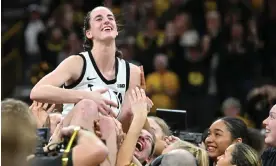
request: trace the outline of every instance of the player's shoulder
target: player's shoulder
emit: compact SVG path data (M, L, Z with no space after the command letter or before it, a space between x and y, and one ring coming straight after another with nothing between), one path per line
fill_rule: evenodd
M73 64L71 63L76 64L82 64L84 60L82 56L79 54L75 54L77 55L71 55L64 60L63 62Z
M130 67L130 73L133 74L131 73L138 74L140 75L141 71L139 66L135 65L136 64L129 63Z
M66 58L66 59L62 61L56 69L57 70L63 70L67 72L69 72L73 75L77 75L76 78L80 72L81 73L82 70L84 65L85 61L82 56L76 55L72 55Z

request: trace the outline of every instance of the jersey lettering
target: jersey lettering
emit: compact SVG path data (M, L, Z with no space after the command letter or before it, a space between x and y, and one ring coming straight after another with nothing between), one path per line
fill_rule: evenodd
M88 84L88 89L89 87L90 91L93 91L92 88L94 85L92 84Z
M116 94L117 98L117 103L118 107L117 107L119 110L119 105L122 105L122 94L120 92L112 91Z

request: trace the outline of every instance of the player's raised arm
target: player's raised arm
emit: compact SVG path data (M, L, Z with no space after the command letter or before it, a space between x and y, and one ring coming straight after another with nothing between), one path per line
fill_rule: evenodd
M124 132L128 131L128 129L131 123L131 121L133 114L130 108L130 102L127 96L129 96L132 90L133 89L138 86L140 87L141 78L140 77L141 71L139 67L135 65L131 64L130 65L130 78L129 87L126 93L123 104L122 105L122 114L119 118L119 119L122 124Z

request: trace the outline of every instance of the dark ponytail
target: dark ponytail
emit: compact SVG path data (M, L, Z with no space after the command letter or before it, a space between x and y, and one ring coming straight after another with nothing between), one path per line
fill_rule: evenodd
M231 136L233 140L239 138L241 138L243 143L248 144L248 145L252 143L249 140L248 130L246 124L241 119L229 117L225 117L220 119L226 124L227 128L231 134Z
M91 50L93 46L92 46L93 44L92 39L87 38L86 36L86 32L89 28L90 30L90 17L91 11L89 11L84 19L84 25L83 29L84 41L83 47L85 51L89 51Z

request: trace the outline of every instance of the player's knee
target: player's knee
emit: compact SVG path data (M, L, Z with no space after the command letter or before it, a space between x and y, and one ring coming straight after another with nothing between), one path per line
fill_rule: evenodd
M99 114L97 109L97 105L94 101L85 99L83 100L82 100L77 104L75 106L72 111L73 113L71 118L69 124L72 125L80 126L90 131L90 130L93 131L93 127L94 121L98 119L99 118Z
M86 99L83 99L75 105L71 111L66 115L63 121L63 126L67 126L71 124L72 126L72 121L78 121L84 118L89 116L90 117L97 117L98 115L98 109L97 105L94 101Z
M92 110L90 109L94 110L97 110L98 108L97 104L92 100L86 99L82 99L84 100L79 101L75 106L74 108L78 109L79 108L87 110Z

